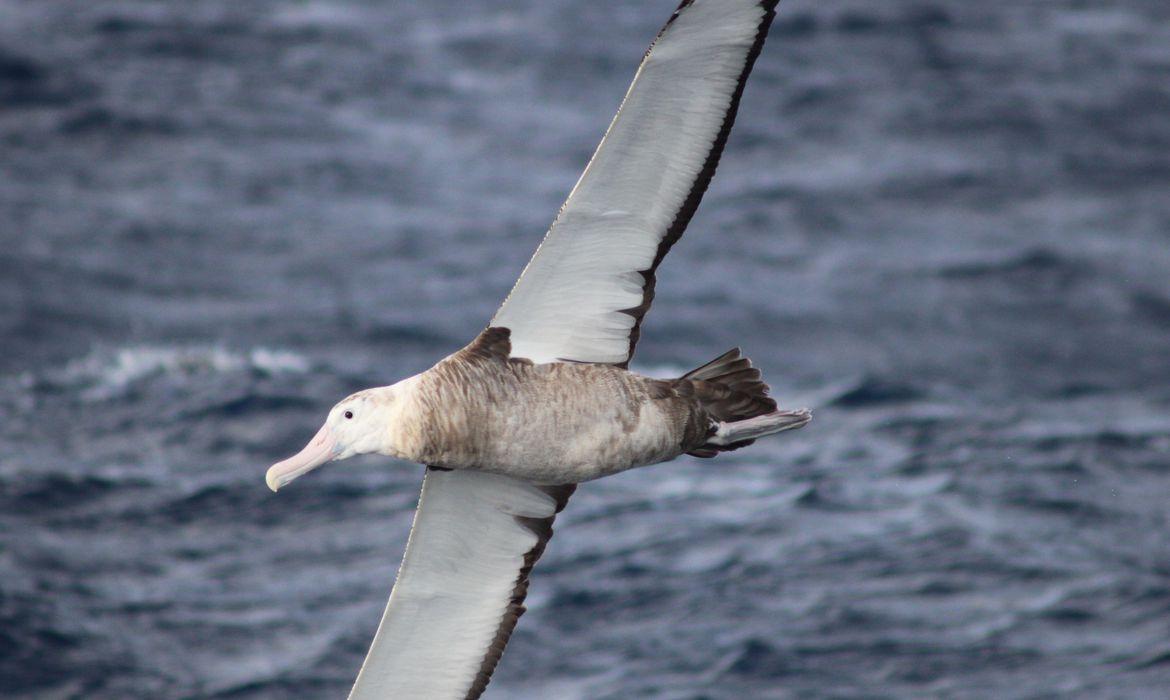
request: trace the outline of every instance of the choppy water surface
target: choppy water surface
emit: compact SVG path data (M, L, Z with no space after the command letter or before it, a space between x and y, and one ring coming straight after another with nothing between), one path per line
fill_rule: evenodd
M637 359L643 371L680 372L738 343L762 366L783 403L820 406L810 428L713 461L680 460L581 487L534 577L529 607L487 695L498 698L1165 697L1170 679L1170 6L1155 0L1002 2L786 1L748 91L720 173L690 231L665 265ZM310 698L343 696L370 640L405 543L421 471L371 458L331 466L275 496L263 486L264 468L304 444L330 404L351 390L413 374L475 335L508 289L603 131L647 43L673 6L672 2L158 2L9 0L0 9L0 695L17 698Z

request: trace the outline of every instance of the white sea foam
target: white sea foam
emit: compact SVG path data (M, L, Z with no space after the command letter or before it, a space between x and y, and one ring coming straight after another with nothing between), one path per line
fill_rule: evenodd
M304 356L288 351L258 347L247 350L234 350L213 346L191 347L156 346L138 346L112 350L99 350L70 363L47 378L49 382L62 388L79 390L86 400L104 400L121 395L133 384L155 376L189 377L208 375L255 372L268 375L287 374L305 374L310 368L310 363Z
M268 19L273 26L290 29L321 28L356 29L371 21L370 13L364 12L359 8L349 4L333 2L303 2L279 9Z

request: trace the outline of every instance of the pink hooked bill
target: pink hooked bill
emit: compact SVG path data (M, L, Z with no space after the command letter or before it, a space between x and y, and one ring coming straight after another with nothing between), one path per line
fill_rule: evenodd
M269 488L275 492L281 487L302 475L333 459L335 452L336 441L328 425L324 425L318 432L299 453L270 467L266 474L266 482Z

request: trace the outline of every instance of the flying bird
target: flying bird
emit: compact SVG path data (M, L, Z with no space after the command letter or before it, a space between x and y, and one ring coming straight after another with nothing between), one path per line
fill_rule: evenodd
M751 444L756 438L804 426L811 418L808 410L779 410L757 368L736 348L675 379L648 378L628 371L643 318L655 296L655 270L689 223L716 169L751 68L765 40L777 0L684 0L649 47L609 129L525 270L485 330L468 345L417 376L349 396L332 408L323 426L300 453L269 468L265 481L274 491L324 463L373 452L427 465L417 510L401 567L376 635L351 692L350 698L478 698L483 692L523 609L530 572L552 534L551 524L579 483L686 454L707 458Z

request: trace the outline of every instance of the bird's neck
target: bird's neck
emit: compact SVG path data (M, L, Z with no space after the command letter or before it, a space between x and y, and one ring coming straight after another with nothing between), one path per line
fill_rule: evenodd
M418 394L421 375L415 375L398 382L390 387L384 387L391 399L381 407L382 415L379 421L382 425L382 444L379 453L396 458L413 461L420 461L423 436L418 407Z

